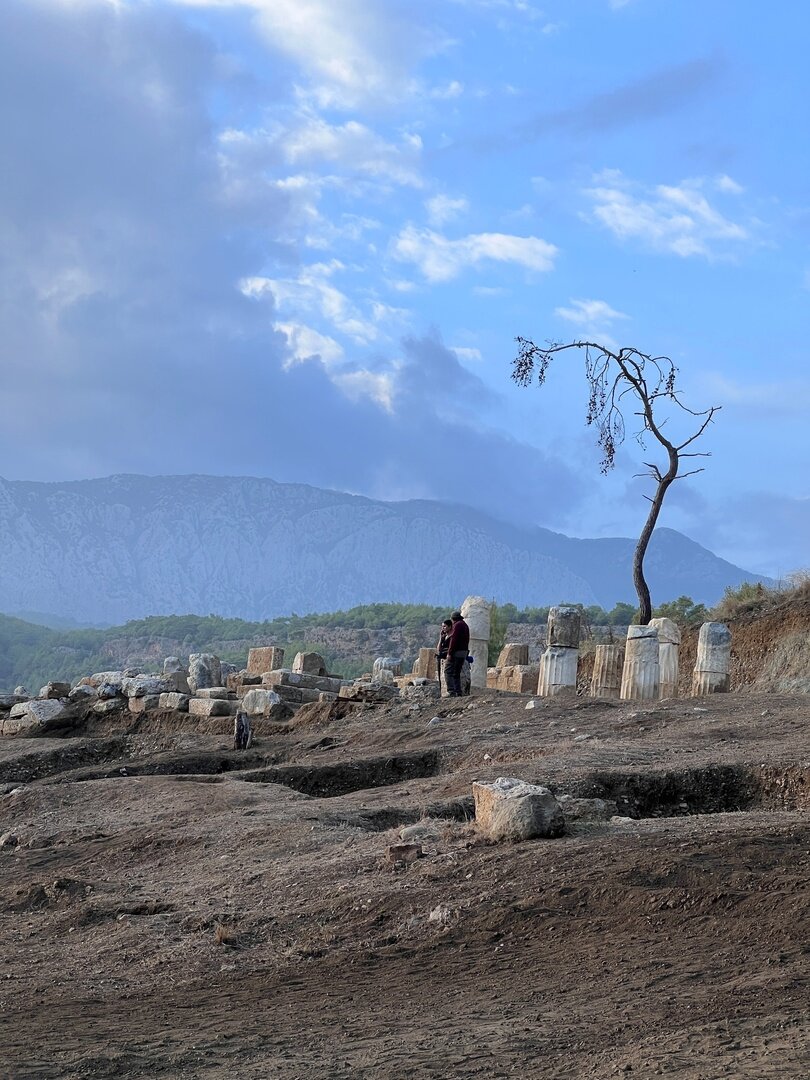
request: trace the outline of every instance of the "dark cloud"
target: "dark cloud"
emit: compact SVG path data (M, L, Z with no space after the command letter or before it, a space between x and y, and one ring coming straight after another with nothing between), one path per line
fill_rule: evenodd
M39 479L74 478L119 472L253 474L381 495L419 494L470 503L516 520L548 520L548 505L573 507L580 488L568 468L486 426L481 418L488 399L482 384L433 333L402 344L395 412L388 413L366 398L350 401L318 359L284 370L286 340L274 330L272 304L246 299L236 285L242 278L261 274L279 253L290 206L264 176L271 162L241 174L239 185L223 174L207 106L222 74L208 40L185 27L177 13L151 5L64 5L46 0L5 0L0 9L0 125L5 163L0 178L0 341L7 411L0 437L0 467L6 476Z

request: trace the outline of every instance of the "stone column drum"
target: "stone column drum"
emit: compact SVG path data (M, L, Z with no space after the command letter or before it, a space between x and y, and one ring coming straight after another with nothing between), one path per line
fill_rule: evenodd
M692 696L701 696L728 691L730 683L729 667L730 663L731 635L729 628L725 624L717 622L707 622L701 625L699 633L696 662L693 674Z
M658 630L659 640L659 651L660 699L678 697L679 669L679 648L681 641L681 634L680 629L674 621L668 618L655 618L650 620L649 626L654 627Z
M547 636L547 648L541 656L537 695L544 697L555 696L567 691L576 692L576 687L581 621L580 609L568 606L556 606L549 609Z
M602 644L596 646L590 696L602 698L619 699L620 693L625 653L624 645L616 644Z
M578 658L578 650L549 645L540 658L540 667L537 692L538 696L545 697L557 696L566 692L575 693L576 689Z
M657 700L660 692L659 652L658 632L655 627L631 625L628 629L620 697L624 700Z
M460 610L470 629L469 653L475 658L471 670L471 685L475 688L486 688L488 653L491 625L491 604L482 597L470 596L465 599Z

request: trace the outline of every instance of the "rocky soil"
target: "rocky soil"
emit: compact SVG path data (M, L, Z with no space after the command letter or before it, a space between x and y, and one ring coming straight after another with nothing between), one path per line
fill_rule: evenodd
M527 711L525 697L486 693L437 708L312 705L300 710L289 728L268 729L245 755L235 753L224 730L202 734L185 715L161 712L124 730L78 727L62 739L5 739L0 746L0 1032L3 1077L373 1078L670 1076L689 1079L805 1077L810 1069L808 867L810 851L810 698L748 694L643 706L585 700L540 702ZM471 781L501 775L545 783L557 793L616 800L618 820L574 823L560 839L491 844L469 819ZM387 858L402 832L422 845L423 856L406 865Z

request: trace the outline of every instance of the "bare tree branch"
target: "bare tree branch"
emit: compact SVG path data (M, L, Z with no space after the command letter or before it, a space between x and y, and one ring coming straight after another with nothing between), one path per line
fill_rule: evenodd
M522 386L528 386L536 378L539 385L544 384L551 361L557 354L574 350L584 351L586 380L589 388L586 425L596 428L598 446L603 454L599 469L604 475L615 466L616 454L627 435L622 405L624 398L630 393L640 406L633 414L639 421L639 428L633 435L645 450L644 436L648 433L657 441L666 455L666 469L654 463L644 462L648 472L637 476L650 476L656 483L655 494L643 496L652 504L636 546L633 562L633 577L640 604L640 620L644 625L650 620L652 609L649 590L643 573L643 561L668 488L675 480L698 474L703 468L680 473L680 459L711 456L705 453L683 451L704 434L720 406L695 411L685 405L676 386L677 368L669 357L646 354L633 347L624 347L616 351L592 341L557 342L548 341L545 346L539 346L529 338L517 337L518 353L512 365L512 379ZM696 431L680 444L672 443L663 432L669 417L656 415L656 407L662 402L670 402L686 414L702 420Z

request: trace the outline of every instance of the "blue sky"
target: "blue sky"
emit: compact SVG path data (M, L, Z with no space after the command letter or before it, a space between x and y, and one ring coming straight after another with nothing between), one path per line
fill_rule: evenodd
M382 498L437 497L489 509L495 516L579 535L633 535L644 517L642 450L629 438L606 480L584 419L586 396L581 360L560 357L543 388L519 389L508 380L516 335L559 340L586 338L673 357L690 407L723 406L704 442L706 472L673 488L661 519L737 563L776 576L810 565L809 326L810 279L806 45L810 12L801 4L762 5L748 0L385 0L5 0L0 7L0 122L4 151L0 182L0 346L6 406L0 437L0 473L11 479L74 479L120 472L249 474L334 487Z

